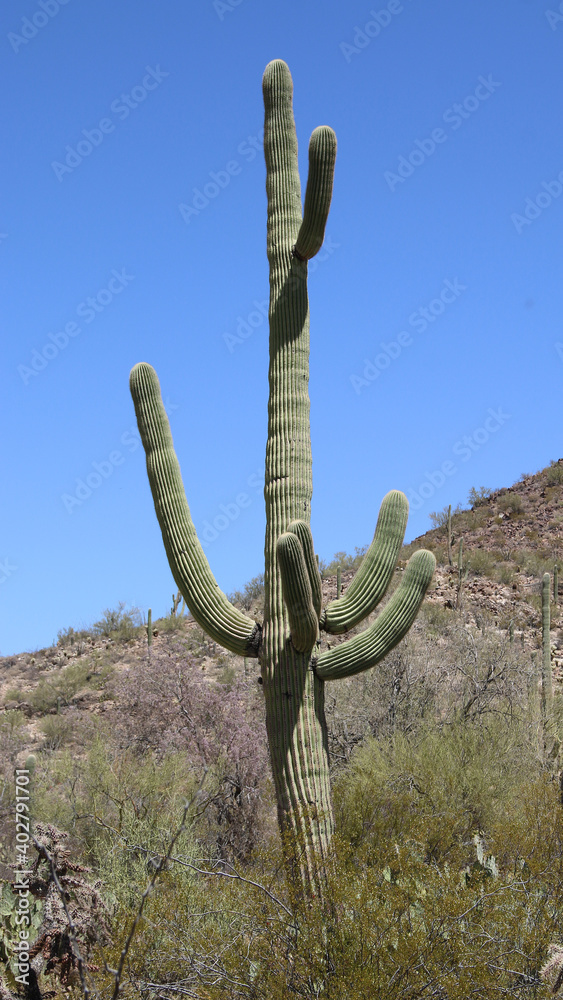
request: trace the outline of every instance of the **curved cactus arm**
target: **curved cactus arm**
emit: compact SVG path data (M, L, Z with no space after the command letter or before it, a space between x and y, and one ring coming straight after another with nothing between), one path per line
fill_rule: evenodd
M400 585L381 614L372 626L357 636L328 651L321 653L313 665L317 676L324 681L350 676L374 666L387 655L390 651L407 633L415 619L433 575L436 563L434 555L426 550L420 550L411 557Z
M261 633L261 627L234 607L217 585L196 533L184 491L179 464L174 451L171 431L162 400L158 378L153 368L144 362L131 369L130 386L135 408L139 430L145 451L149 481L171 571L193 617L211 638L235 654L248 657L258 657Z
M353 580L343 598L330 602L320 617L320 628L332 634L340 634L352 628L374 611L386 591L392 576L403 541L408 519L408 500L402 492L394 490L385 495L381 505L374 537L370 546Z
M276 548L281 577L283 597L287 608L291 637L294 648L300 653L310 653L317 639L318 633L318 617L314 608L312 591L305 557L299 537L290 531L279 536Z
M313 131L309 145L309 168L302 222L294 250L295 255L300 259L307 260L315 256L321 248L324 238L326 223L331 202L337 143L335 132L329 126L320 126Z
M318 620L321 613L322 599L322 588L321 579L316 560L312 535L310 527L307 522L300 520L296 520L290 523L287 530L298 537L302 547L311 588L313 605Z

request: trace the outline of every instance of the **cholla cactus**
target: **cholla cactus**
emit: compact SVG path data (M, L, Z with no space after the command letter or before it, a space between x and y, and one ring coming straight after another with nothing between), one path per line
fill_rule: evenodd
M374 540L345 596L321 608L321 582L310 529L312 470L309 416L309 315L307 291L307 261L321 249L331 198L337 141L331 128L323 126L314 130L309 145L309 176L302 214L290 71L282 60L269 63L264 74L266 184L268 200L267 250L270 267L270 347L268 425L265 474L266 529L264 622L256 623L231 604L216 583L193 526L156 373L144 362L133 368L130 381L155 506L173 576L193 617L212 639L239 656L259 659L266 704L266 721L280 825L288 851L288 867L308 896L319 891L333 829L324 694L324 682L361 672L380 662L407 632L415 618L436 566L433 554L421 550L411 558L401 582L382 614L368 630L321 653L318 644L319 629L335 634L345 633L370 615L384 595L393 574L407 524L408 503L404 495L394 490L383 499Z

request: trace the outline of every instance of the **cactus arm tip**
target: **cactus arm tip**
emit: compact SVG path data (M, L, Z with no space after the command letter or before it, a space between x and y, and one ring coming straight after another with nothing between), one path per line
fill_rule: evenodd
M330 602L321 615L320 628L332 634L341 634L351 629L369 615L376 608L386 591L394 571L403 541L408 519L408 500L402 492L395 490L388 492L382 501L373 540L353 580L343 598Z
M156 512L172 574L195 620L215 641L238 655L256 657L259 653L261 630L259 625L232 605L217 585L196 533L184 491L179 464L174 451L171 430L162 399L157 374L151 366L143 362L136 365L131 371L130 384L139 430L146 456L147 470Z
M277 541L276 548L281 577L283 597L287 610L290 628L291 640L297 652L310 653L317 639L318 631L318 619L313 602L313 597L305 555L299 537L294 533L289 531L281 534Z
M371 627L353 638L319 655L314 665L317 676L325 681L349 676L373 667L384 658L406 634L414 622L434 573L436 562L434 555L426 550L419 550L410 559L401 582L385 608Z

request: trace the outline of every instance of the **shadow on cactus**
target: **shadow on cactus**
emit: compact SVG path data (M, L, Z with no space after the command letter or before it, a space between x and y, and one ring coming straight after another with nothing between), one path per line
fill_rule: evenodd
M212 639L237 655L259 659L266 705L266 721L280 828L287 848L287 871L306 898L321 893L334 823L330 792L327 729L324 710L324 683L372 668L404 637L416 616L434 572L435 557L424 549L412 555L399 587L371 628L320 653L319 629L331 634L344 634L370 615L384 596L393 574L407 524L408 502L402 492L390 491L382 502L374 538L356 576L344 596L321 608L321 583L311 535L312 464L309 415L309 312L307 292L307 263L322 247L331 198L337 139L330 127L315 128L309 144L309 174L302 212L290 70L284 62L276 59L266 67L263 82L265 110L264 142L268 204L267 251L270 266L268 434L265 469L266 526L263 623L255 622L231 604L215 581L192 522L156 372L145 362L132 368L130 383L155 506L172 574L194 619Z

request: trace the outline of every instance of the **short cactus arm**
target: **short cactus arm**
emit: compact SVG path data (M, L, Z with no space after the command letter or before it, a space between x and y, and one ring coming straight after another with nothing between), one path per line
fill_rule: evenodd
M373 540L351 584L342 599L338 599L328 604L320 618L320 628L332 634L340 634L351 629L374 611L386 591L394 571L403 540L407 524L409 506L406 496L399 491L392 490L383 499Z
M309 145L309 169L302 223L299 232L294 252L299 259L308 260L317 254L323 244L326 223L331 202L337 143L335 134L329 126L320 126L313 131Z
M310 653L317 639L318 631L318 617L313 604L313 598L309 576L302 545L296 534L289 531L279 536L276 547L279 567L281 576L283 596L287 610L292 642L295 649L302 653Z
M314 666L316 674L319 678L326 681L349 676L373 667L388 654L391 650L407 633L415 619L435 569L435 556L426 550L420 550L411 557L401 583L385 608L372 626L357 636L319 655Z
M306 522L301 520L297 520L290 523L287 530L298 537L302 547L306 566L311 587L313 605L318 620L321 613L322 599L322 590L321 577L318 568L314 550L314 545L310 525Z
M153 368L144 362L133 367L130 377L130 386L135 408L139 430L145 451L149 481L171 571L193 617L212 639L236 654L248 657L257 657L259 650L261 630L259 625L246 616L231 604L216 583L196 533L184 491L179 464L175 455L170 427L161 397L159 381Z

